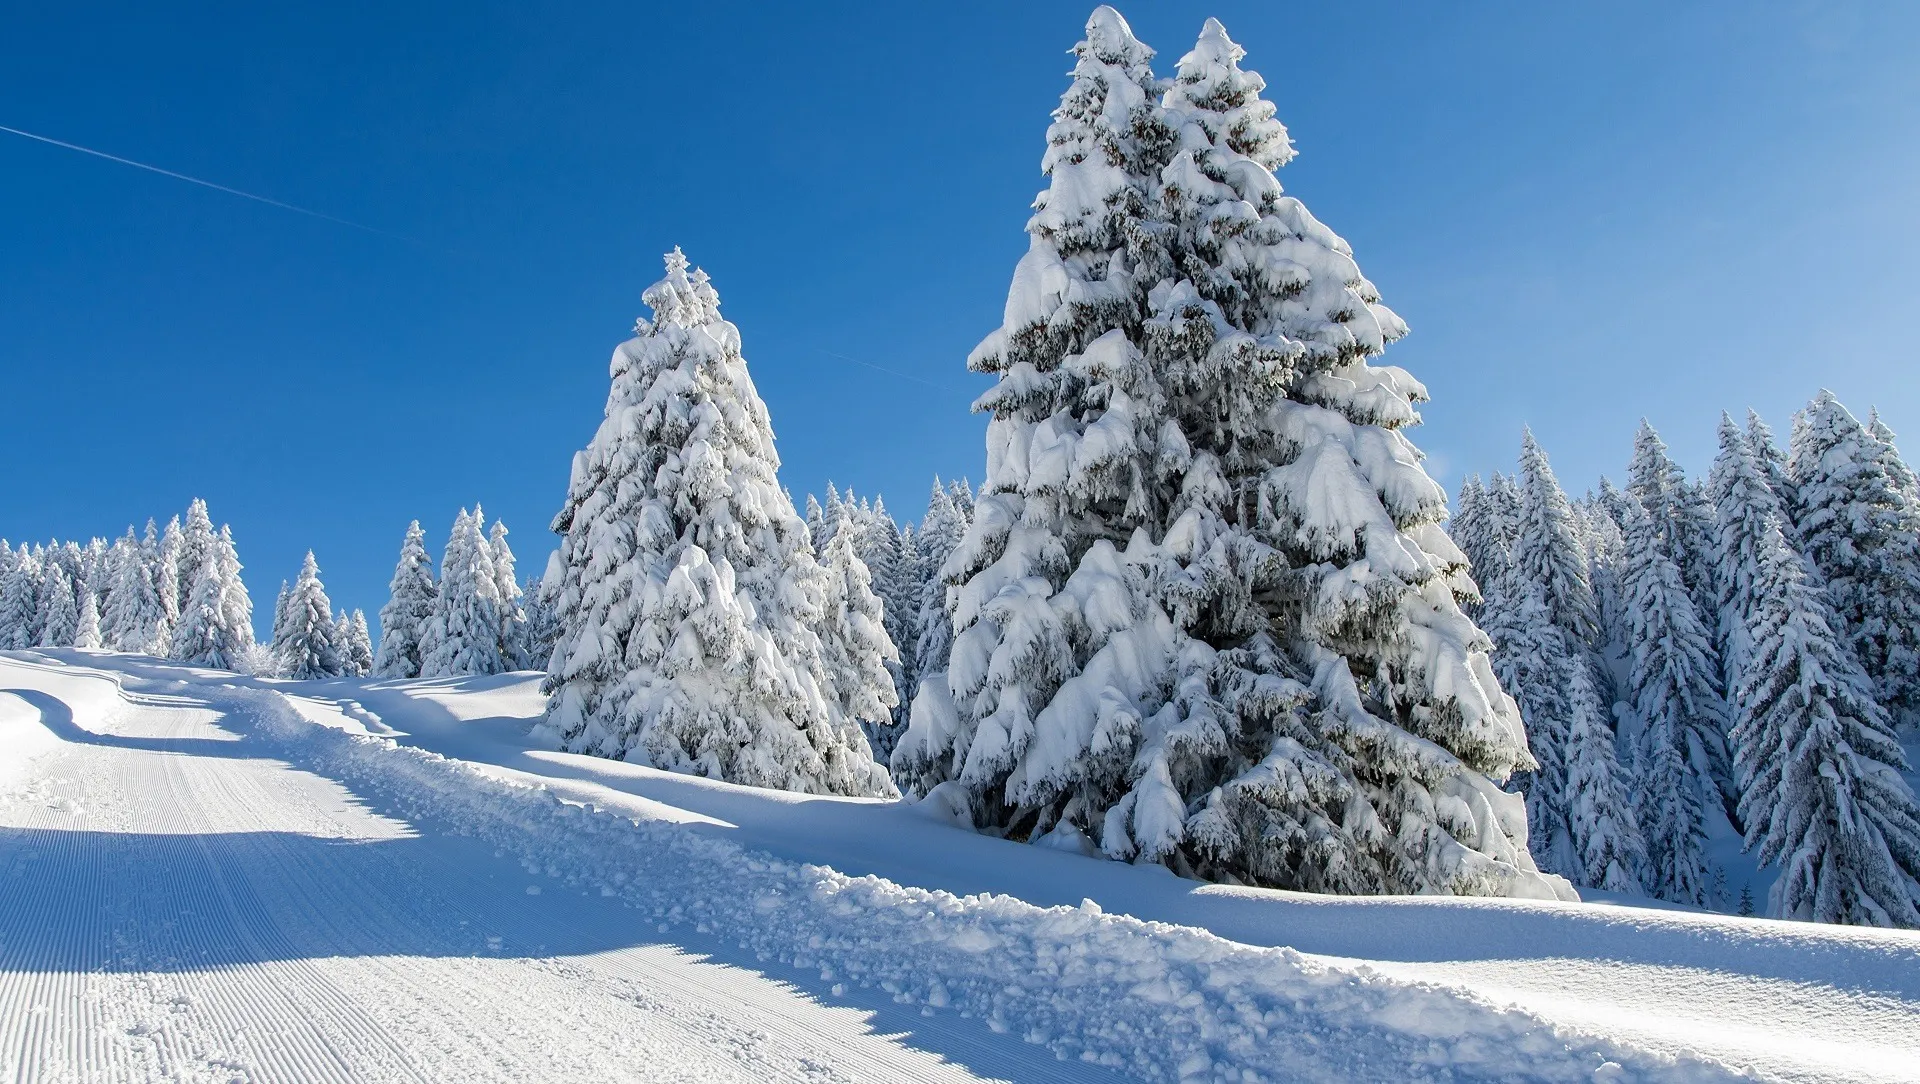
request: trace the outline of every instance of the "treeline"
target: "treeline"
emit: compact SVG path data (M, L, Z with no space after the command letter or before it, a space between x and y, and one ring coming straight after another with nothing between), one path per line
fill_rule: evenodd
M1826 391L1795 416L1786 451L1756 414L1742 427L1723 415L1717 457L1705 483L1687 480L1651 426L1641 425L1623 492L1604 477L1595 491L1569 502L1532 434L1525 435L1517 473L1466 480L1450 527L1484 595L1477 616L1495 643L1494 667L1522 710L1537 769L1516 778L1528 804L1529 846L1538 864L1586 886L1724 908L1729 902L1703 847L1718 826L1737 834L1762 864L1780 867L1769 905L1774 916L1873 925L1920 926L1920 808L1900 773L1908 767L1895 733L1920 721L1920 486L1876 414L1863 423Z
M251 628L252 604L240 574L242 569L229 527L214 528L204 500L193 500L184 523L175 515L162 530L150 519L141 538L131 528L112 544L101 538L14 547L0 539L0 649L74 647L143 653L189 664L250 671L261 665Z

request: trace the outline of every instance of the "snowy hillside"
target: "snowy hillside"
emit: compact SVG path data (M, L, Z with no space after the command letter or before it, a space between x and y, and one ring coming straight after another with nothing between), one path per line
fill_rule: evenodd
M403 681L264 682L128 656L63 650L0 655L0 1073L21 1080L799 1080L1910 1079L1920 1061L1920 935L1607 906L1478 899L1340 898L1200 885L1166 873L957 831L940 806L755 790L551 750L554 736L532 728L543 704L534 675Z

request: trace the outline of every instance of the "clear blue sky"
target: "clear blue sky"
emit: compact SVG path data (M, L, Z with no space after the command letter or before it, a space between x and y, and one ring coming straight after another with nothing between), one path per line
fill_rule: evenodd
M372 234L0 133L0 534L14 539L106 535L204 496L233 530L258 604L315 549L337 604L377 610L406 521L421 518L436 554L457 508L479 501L511 525L524 572L542 564L571 456L599 421L609 358L674 243L711 272L774 418L786 485L798 496L836 480L917 516L933 474L981 476L985 454L964 354L998 320L1053 108L1090 3L855 5L606 4L13 5L0 21L0 122L401 234ZM1512 463L1523 423L1533 425L1571 489L1622 468L1637 418L1649 416L1691 471L1706 468L1718 410L1757 407L1778 426L1822 384L1920 442L1913 325L1920 278L1920 4L1372 5L1220 2L1121 6L1167 71L1212 14L1249 50L1301 152L1281 180L1340 234L1414 334L1387 353L1434 391L1418 441L1443 481Z

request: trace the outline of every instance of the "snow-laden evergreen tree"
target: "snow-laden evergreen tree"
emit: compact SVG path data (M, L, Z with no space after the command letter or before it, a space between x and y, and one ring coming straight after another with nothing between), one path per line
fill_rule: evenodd
M185 553L186 540L179 516L170 518L155 545L152 519L148 522L147 548L152 566L151 576L164 618L163 624L168 633L155 652L164 655L170 648L172 632L190 593L197 570L197 564L182 565L183 560L190 560Z
M1628 625L1628 605L1626 579L1628 559L1626 539L1620 519L1605 494L1612 486L1604 476L1601 480L1602 490L1576 505L1582 523L1582 543L1589 556L1589 578L1593 589L1600 628L1600 649L1603 656L1625 651Z
M170 634L153 577L154 569L148 562L145 550L129 527L125 536L114 545L113 556L115 579L108 612L105 616L107 644L116 650L127 652L162 654L163 650L162 634Z
M24 542L16 555L14 564L4 584L0 586L0 627L4 628L6 639L0 646L7 649L18 650L34 647L38 643L43 611L41 594L45 569L41 559Z
M914 575L912 541L886 511L884 501L876 498L874 503L842 508L845 521L839 530L852 530L856 554L869 572L871 589L884 610L884 629L890 645L910 644L918 614L910 599L917 603L917 593L912 590ZM905 653L896 650L885 664L895 689L894 704L904 704L913 675ZM875 744L875 755L883 761L892 749L893 722L905 725L905 711L881 729L889 732L883 748ZM870 741L876 732L868 728Z
M484 514L477 504L471 515L464 508L458 513L442 558L439 591L421 646L423 678L502 673L509 667L501 655L501 603L490 548L483 532Z
M1761 552L1770 521L1783 528L1787 513L1782 497L1773 488L1765 462L1755 452L1749 437L1723 412L1718 433L1719 451L1709 477L1709 493L1716 513L1710 554L1715 567L1716 601L1715 610L1724 679L1723 692L1731 707L1739 675L1747 671L1751 648L1746 635L1763 603L1756 591Z
M1824 390L1796 419L1792 441L1791 469L1795 485L1793 516L1800 549L1824 577L1827 597L1839 617L1843 634L1874 684L1876 698L1898 722L1920 722L1920 510L1909 505L1886 464L1886 450L1830 392Z
M1743 786L1742 806L1748 848L1757 850L1761 863L1782 866L1769 903L1773 917L1876 926L1920 927L1920 808L1900 773L1908 767L1884 709L1875 701L1871 684L1842 639L1824 592L1786 541L1774 517L1765 516L1755 545L1754 604L1746 634L1750 647L1735 688L1736 722L1732 735Z
M374 659L370 631L363 611L356 609L350 613L344 610L339 613L335 622L336 636L343 676L354 677L366 677L372 673Z
M1880 416L1876 408L1870 408L1867 426L1868 433L1879 446L1881 462L1895 486L1910 507L1920 508L1920 479L1899 454L1895 434Z
M548 717L566 748L762 787L854 795L894 794L885 771L873 761L857 721L845 718L826 674L819 635L827 584L800 517L776 478L778 463L769 417L746 369L737 328L720 315L717 293L676 248L666 259L666 276L643 295L655 315L614 352L605 418L589 446L575 457L566 503L553 525L563 539L545 574L562 626L547 675Z
M524 670L532 667L533 662L529 654L527 638L528 619L523 603L523 594L516 575L516 558L507 540L508 530L503 521L495 519L488 537L488 549L494 574L496 603L499 621L498 650L505 670Z
M73 646L84 649L100 649L103 644L99 609L95 592L90 584L82 583L78 589L79 611Z
M1492 510L1485 487L1479 475L1471 475L1464 480L1448 525L1448 534L1468 558L1470 574L1483 596L1505 577L1508 554L1498 540L1490 514ZM1469 600L1463 608L1484 625L1485 608L1484 599L1477 601Z
M282 643L278 647L279 665L284 676L297 680L310 680L339 677L344 671L331 603L326 593L314 555L308 551L298 576L288 595Z
M1665 443L1646 420L1642 419L1635 439L1626 492L1651 520L1650 529L1664 544L1664 552L1680 572L1697 610L1706 613L1713 604L1714 590L1705 553L1712 515L1669 455Z
M425 542L425 535L417 519L410 522L404 537L402 549L390 582L390 597L379 613L381 631L379 653L373 672L382 678L409 678L420 676L422 664L421 646L434 611L438 592Z
M1593 681L1591 668L1575 652L1569 652L1563 678L1569 702L1566 760L1565 806L1574 852L1581 869L1580 885L1611 892L1640 893L1643 889L1642 871L1646 861L1645 841L1630 802L1630 787L1618 759L1614 734L1608 723L1609 711Z
M288 604L291 592L290 584L283 579L276 596L271 635L269 643L270 651L277 655L284 641L287 626Z
M1553 622L1540 584L1520 581L1509 573L1489 582L1485 589L1484 628L1496 646L1491 662L1503 689L1516 700L1526 725L1529 749L1536 766L1514 777L1526 800L1529 849L1539 868L1578 881L1584 879L1584 865L1575 857L1567 804L1566 749L1573 705L1565 681L1571 650L1564 631Z
M1404 372L1366 363L1406 330L1357 270L1347 245L1281 190L1273 173L1293 152L1256 75L1238 68L1242 52L1211 19L1163 95L1144 47L1114 10L1097 9L1048 138L1047 175L1000 327L971 354L970 367L999 377L977 405L990 413L987 474L971 528L948 567L958 587L948 680L923 680L893 769L917 793L952 779L968 796L976 824L1004 835L1091 837L1109 857L1159 862L1206 877L1336 892L1423 891L1555 895L1565 883L1538 873L1525 849L1524 804L1494 782L1530 763L1516 705L1499 689L1485 653L1490 644L1457 607L1472 591L1464 557L1440 528L1446 501L1403 432L1425 390Z
M810 541L815 546L816 552L823 552L823 544L826 537L826 525L824 512L819 500L810 492L806 498L804 518Z
M179 545L176 563L178 579L178 597L184 602L207 564L213 560L216 534L205 499L194 498L190 503L185 524L179 528Z
M1590 562L1583 545L1581 531L1569 501L1553 473L1547 456L1530 431L1524 432L1518 483L1520 502L1511 559L1512 573L1524 582L1540 584L1544 602L1555 624L1567 632L1573 644L1591 651L1601 640L1597 605L1590 580Z
M527 636L530 659L536 669L546 666L561 632L558 611L543 578L533 577L526 582L523 592L524 604L528 615Z
M820 559L826 574L822 621L819 630L823 666L841 715L860 724L874 758L882 761L890 755L899 733L892 719L897 696L894 670L888 663L898 663L898 653L886 630L882 601L873 590L869 570L858 554L856 542L860 532L855 530L843 505L841 525L833 532Z
M239 670L242 658L254 644L251 600L240 575L242 568L228 527L223 526L203 554L196 547L182 552L192 552L199 568L171 640L169 658L211 668Z
M1625 577L1627 626L1625 644L1631 667L1623 694L1638 723L1636 806L1647 845L1646 886L1656 897L1703 907L1707 901L1704 801L1736 805L1738 794L1726 749L1727 710L1718 690L1719 664L1709 634L1671 552L1674 542L1669 530L1638 504L1628 510Z
M918 536L920 559L923 567L921 593L917 603L916 624L911 642L914 655L914 693L927 675L939 675L942 681L948 668L953 635L947 582L943 570L967 529L967 522L951 491L936 477L929 498L929 507Z
M36 624L38 631L37 647L73 647L79 617L74 585L64 565L55 559L43 562L41 579L38 592L39 612Z
M1782 511L1781 528L1789 544L1797 549L1801 545L1793 521L1794 510L1797 504L1797 487L1793 479L1789 459L1776 440L1771 429L1755 411L1749 410L1747 417L1746 441L1749 452Z

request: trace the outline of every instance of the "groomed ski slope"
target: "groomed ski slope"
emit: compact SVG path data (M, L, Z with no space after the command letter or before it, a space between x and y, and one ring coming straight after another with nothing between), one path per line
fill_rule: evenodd
M99 653L55 651L0 655L0 1052L6 1080L1609 1080L1920 1079L1920 936L1623 907L1432 899L1342 899L1196 885L1164 873L979 837L943 823L936 807L761 792L548 751L532 675L417 682L270 682Z

